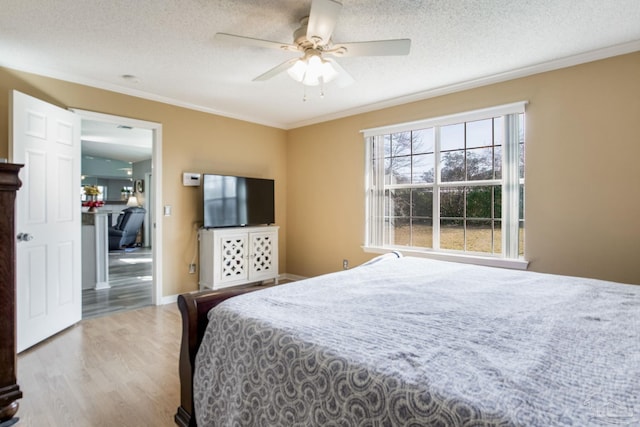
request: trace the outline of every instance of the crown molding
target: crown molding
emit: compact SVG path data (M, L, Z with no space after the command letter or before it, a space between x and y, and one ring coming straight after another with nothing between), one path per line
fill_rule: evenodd
M286 129L292 129L374 111L449 94L525 77L578 65L640 51L640 40L591 51L580 54L549 61L496 74L440 87L374 103L322 116L309 120L290 124Z
M280 129L288 130L329 121L427 99L537 74L640 51L640 39L630 42L549 61L467 81L439 87L336 112L297 122L283 123L260 120L240 114L232 113L182 101L177 99L166 97L132 88L77 76L53 70L23 67L17 67L0 62L0 66L16 70L30 73L135 97L229 118Z
M166 104L234 119L275 128L286 129L286 125L282 123L259 120L246 116L227 112L179 100L124 86L118 85L58 71L43 68L15 66L11 64L5 64L0 61L0 67L28 73L72 83L109 91L125 95Z

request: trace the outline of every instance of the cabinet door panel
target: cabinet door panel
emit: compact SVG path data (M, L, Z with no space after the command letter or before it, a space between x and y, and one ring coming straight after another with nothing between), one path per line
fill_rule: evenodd
M270 231L266 232L255 232L250 234L250 280L261 280L273 278L277 277L278 261L277 253L278 251L278 245L277 232Z
M249 275L248 260L249 251L247 234L233 234L231 235L221 235L218 240L220 250L219 255L220 265L218 281L221 285L230 282L242 281L247 279Z

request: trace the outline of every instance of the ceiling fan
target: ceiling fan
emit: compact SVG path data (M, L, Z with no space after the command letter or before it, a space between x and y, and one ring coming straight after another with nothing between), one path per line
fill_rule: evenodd
M302 57L291 59L282 63L253 79L255 81L265 81L285 71L295 80L307 86L321 85L335 79L339 87L350 85L354 81L353 77L334 60L323 56L332 55L337 57L409 55L411 39L380 40L360 42L336 43L332 42L332 36L342 4L334 0L312 0L309 16L302 18L300 22L301 26L293 32L293 44L283 43L224 33L216 33L216 39L248 45L303 53Z

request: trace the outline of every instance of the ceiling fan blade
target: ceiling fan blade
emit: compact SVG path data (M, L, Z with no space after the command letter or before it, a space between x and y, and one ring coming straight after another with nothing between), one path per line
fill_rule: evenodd
M299 58L294 58L280 64L259 76L253 79L253 81L264 81L269 79L289 69Z
M259 39L236 35L224 33L216 33L214 37L218 40L225 41L251 46L267 48L272 48L290 51L298 51L297 46L286 43L276 42L267 40Z
M312 2L307 27L307 39L314 41L318 41L320 45L328 44L337 21L339 13L342 7L340 2L332 0L312 0Z
M337 71L338 75L335 79L335 81L338 87L343 88L350 85L355 82L355 79L336 61L332 59L327 58L326 61L330 62L333 67Z
M326 52L341 57L368 56L391 56L408 55L410 51L411 41L410 39L395 39L393 40L386 40L359 42L347 43L341 43L333 46L331 50ZM342 48L345 48L344 53Z

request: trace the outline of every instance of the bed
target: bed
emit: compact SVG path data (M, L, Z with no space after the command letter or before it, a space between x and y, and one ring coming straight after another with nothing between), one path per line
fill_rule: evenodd
M539 426L640 425L640 286L581 278L543 274L391 255L386 255L350 270L268 288L252 286L178 297L183 319L183 338L180 363L181 401L175 420L181 426L425 426Z

